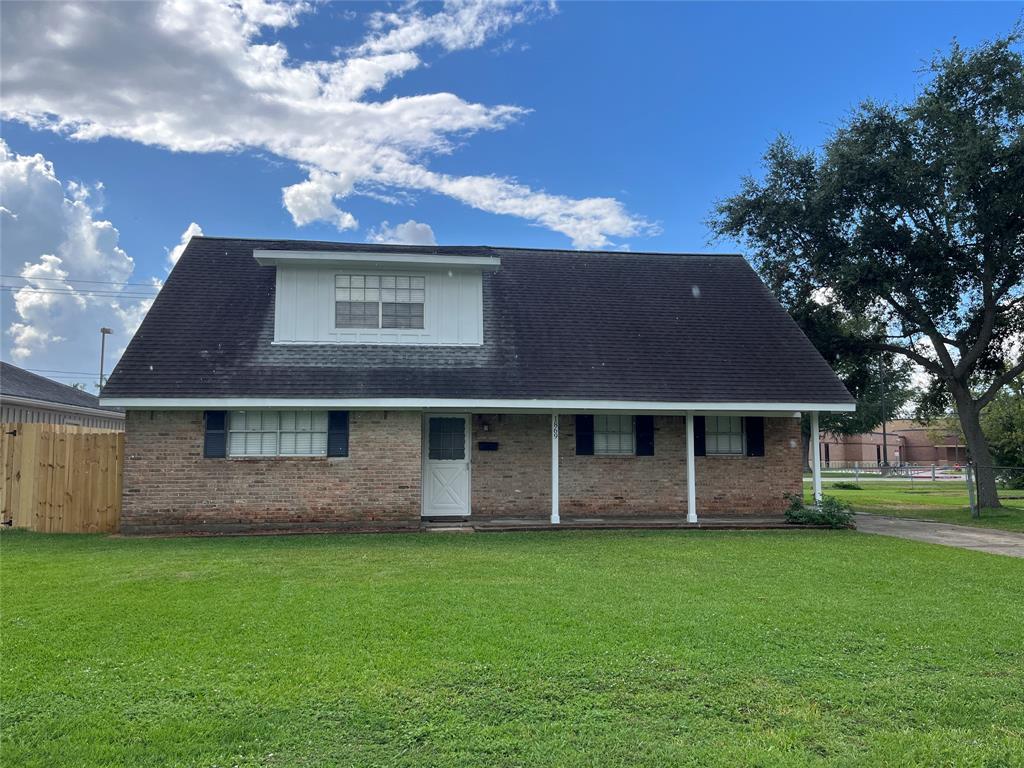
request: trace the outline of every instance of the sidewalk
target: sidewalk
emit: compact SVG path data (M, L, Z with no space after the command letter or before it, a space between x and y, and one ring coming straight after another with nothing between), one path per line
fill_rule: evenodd
M1013 532L948 524L944 523L869 514L856 514L856 528L861 532L878 534L1014 557L1024 558L1024 533Z

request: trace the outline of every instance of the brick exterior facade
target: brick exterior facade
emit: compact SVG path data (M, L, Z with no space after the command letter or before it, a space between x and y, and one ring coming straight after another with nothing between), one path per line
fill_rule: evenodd
M220 531L263 529L388 529L419 526L421 499L421 415L409 412L351 412L350 417L350 450L347 458L302 457L259 459L203 459L203 412L167 411L129 411L127 416L121 532L129 533L174 532L197 530Z
M575 419L569 415L560 417L559 466L560 512L563 517L654 515L686 517L685 417L679 416L655 417L655 451L653 456L576 456L575 451ZM473 417L472 505L474 517L547 517L550 510L550 415L479 415ZM696 457L696 470L698 514L720 516L778 514L786 508L785 495L802 491L802 472L799 418L770 418L765 421L765 457L718 456ZM479 441L499 442L498 452L479 451Z
M419 527L421 503L421 414L411 412L351 412L349 458L203 459L202 412L130 411L127 418L122 532L129 533L250 530L387 529ZM567 415L560 419L560 507L563 517L686 516L685 419L680 416L655 417L655 452L653 456L575 456L574 417ZM472 472L472 515L479 518L546 517L550 514L550 415L478 415L471 417ZM786 493L799 493L802 488L799 419L771 418L765 420L765 457L698 457L696 467L698 514L718 516L782 513ZM481 440L500 443L497 451L479 451Z

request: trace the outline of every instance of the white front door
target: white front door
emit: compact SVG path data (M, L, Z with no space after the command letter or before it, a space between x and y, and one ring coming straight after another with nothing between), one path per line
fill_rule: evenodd
M423 454L423 503L422 516L429 517L457 516L462 517L470 516L470 479L469 418L463 415L432 415L425 418Z

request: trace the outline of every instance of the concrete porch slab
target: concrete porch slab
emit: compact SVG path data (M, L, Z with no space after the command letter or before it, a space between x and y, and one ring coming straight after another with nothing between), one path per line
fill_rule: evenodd
M794 530L818 526L799 526L786 523L784 518L780 516L703 518L696 524L687 523L685 518L674 517L586 518L562 518L558 525L553 525L545 518L512 518L470 519L456 523L424 522L421 527L426 531L447 530L490 532L540 530L619 529L669 529L692 530L712 529L725 530L774 530L785 529Z

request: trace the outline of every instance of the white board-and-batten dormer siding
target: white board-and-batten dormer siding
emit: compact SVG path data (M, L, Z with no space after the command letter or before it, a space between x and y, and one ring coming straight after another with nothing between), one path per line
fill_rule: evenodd
M405 265L393 268L367 267L345 265L318 266L277 264L276 269L275 322L275 343L393 344L404 345L448 345L471 346L481 345L483 341L482 279L480 269L436 268ZM336 328L335 323L336 279L337 275L370 275L421 276L425 278L423 329Z

